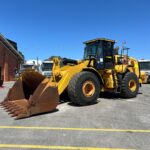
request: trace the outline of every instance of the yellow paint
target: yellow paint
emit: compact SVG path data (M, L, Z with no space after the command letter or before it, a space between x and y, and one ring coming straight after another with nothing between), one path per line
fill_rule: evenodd
M111 89L116 88L114 86L114 82L115 82L113 78L113 76L112 69L107 69L109 70L101 71L101 74L103 74L103 79L105 84L104 85L105 91L107 89Z
M89 81L87 81L83 84L82 89L83 94L87 97L90 97L94 95L96 89L95 88L95 84L94 86L93 82Z
M128 85L130 90L133 92L135 92L136 88L137 88L136 81L134 80L130 80Z
M147 83L148 75L147 76L145 71L140 71L141 83Z
M20 148L35 149L50 149L65 150L132 150L130 149L115 148L103 148L89 147L81 147L67 146L52 146L38 145L23 145L9 144L0 144L0 148L18 148L16 149Z
M130 132L141 133L139 132L144 133L150 133L150 130L144 130L138 129L140 130L136 129L111 129L95 128L71 128L55 127L46 127L30 126L0 126L0 129L26 129L41 130L58 130L73 131L88 131L103 132Z
M58 91L59 95L63 93L63 92L67 87L70 81L74 75L82 71L84 67L85 69L86 67L87 66L89 61L84 61L84 62L74 66L65 66L61 68L61 73L60 71L61 77L61 78L58 82ZM56 76L55 73L54 76Z

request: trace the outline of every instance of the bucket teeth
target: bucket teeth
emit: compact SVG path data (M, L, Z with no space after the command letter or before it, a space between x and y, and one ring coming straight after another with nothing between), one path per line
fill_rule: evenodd
M22 112L18 110L16 110L12 113L11 117L15 117L19 116L20 112L21 114Z
M7 112L14 110L12 109L16 109L16 108L11 106L12 107L7 108Z
M12 106L11 102L7 102L3 103L2 108L3 106L5 110L6 108L6 110L10 108Z
M29 101L25 99L20 99L22 100L7 101L6 101L2 103L1 102L1 107L3 107L3 109L7 112L8 112L9 115L11 115L11 117L15 117L15 119L17 119L24 118L29 116Z
M1 106L4 107L8 105L5 103Z
M12 108L13 106L9 104L7 105L5 105L5 107L7 110Z
M13 108L7 112L10 112L7 114L12 114L16 112L17 111L23 110L20 108L16 109L18 108Z
M2 101L0 104L0 106L4 106L2 105L7 101Z

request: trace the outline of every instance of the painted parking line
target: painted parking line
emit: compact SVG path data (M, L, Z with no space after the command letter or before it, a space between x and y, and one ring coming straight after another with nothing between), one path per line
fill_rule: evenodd
M56 130L60 131L58 130L71 131L88 131L103 132L128 132L143 133L150 133L150 130L144 130L138 129L140 130L136 129L137 130L131 129L110 129L106 128L108 129L102 128L71 128L55 127L46 127L30 126L0 126L0 129L26 129L31 130L29 129L36 130Z
M16 149L20 148L33 149L50 149L65 150L132 150L134 149L129 149L115 148L103 148L89 147L81 147L67 146L53 146L39 145L22 145L8 144L0 144L0 148L18 148Z

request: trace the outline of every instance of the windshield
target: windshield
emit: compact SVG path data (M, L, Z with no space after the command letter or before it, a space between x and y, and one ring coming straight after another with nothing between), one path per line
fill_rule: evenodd
M96 54L97 46L95 45L89 45L91 46L86 46L85 48L84 55L84 59L89 59L89 56L92 56L90 55L95 56L96 56Z
M150 70L150 62L139 62L140 66L140 69L143 70Z
M97 59L100 59L98 58L103 57L102 48L100 45L96 44L90 44L86 46L84 52L84 59L89 59L89 56L93 56Z
M51 71L53 66L53 63L43 63L42 66L42 71Z

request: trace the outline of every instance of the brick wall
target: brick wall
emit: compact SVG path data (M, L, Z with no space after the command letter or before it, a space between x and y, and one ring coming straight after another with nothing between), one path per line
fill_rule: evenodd
M19 69L20 61L18 57L9 49L6 47L1 43L0 44L0 66L2 69L2 74L4 81L13 81L14 79L15 72L14 74L15 67L17 69Z
M4 73L4 52L3 47L0 43L0 62L1 74L3 77Z

